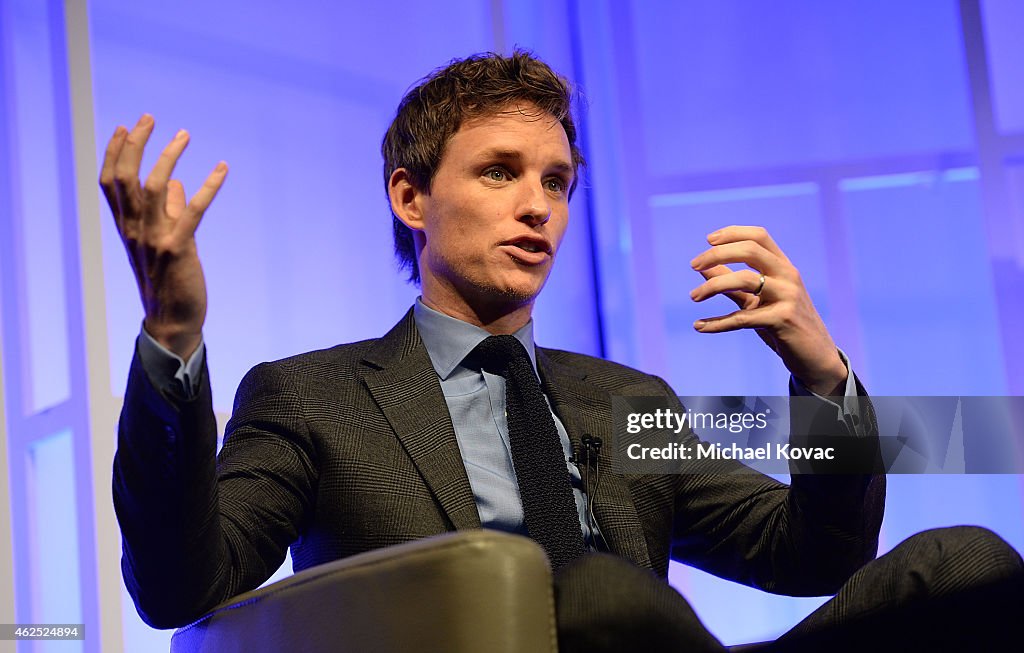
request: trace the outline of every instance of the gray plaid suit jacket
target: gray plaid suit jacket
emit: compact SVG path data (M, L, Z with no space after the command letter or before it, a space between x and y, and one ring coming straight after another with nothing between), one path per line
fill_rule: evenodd
M255 366L240 383L222 451L216 457L216 428L206 370L197 396L189 401L163 395L150 383L137 356L133 361L120 422L114 468L114 502L123 537L122 573L142 617L155 628L185 625L218 603L261 584L279 567L290 546L295 571L368 550L458 529L480 528L481 524L439 382L410 312L383 338L344 345ZM884 494L884 476L795 476L791 487L757 474L626 476L611 474L610 445L602 450L600 490L593 505L595 515L611 551L666 577L670 556L727 578L780 593L815 596L832 592L856 569L875 555ZM538 348L537 359L544 389L574 444L586 433L612 442L611 394L676 397L663 380L608 361L569 352Z

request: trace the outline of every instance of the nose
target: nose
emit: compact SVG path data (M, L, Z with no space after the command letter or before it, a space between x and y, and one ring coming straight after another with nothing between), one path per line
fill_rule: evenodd
M543 225L551 219L552 209L551 204L539 179L536 183L522 184L523 191L517 213L517 220L533 227Z

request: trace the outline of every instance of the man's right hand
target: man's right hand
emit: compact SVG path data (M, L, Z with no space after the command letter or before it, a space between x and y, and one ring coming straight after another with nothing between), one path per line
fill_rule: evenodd
M199 346L207 307L207 294L194 236L201 218L224 182L227 172L227 165L220 161L188 203L181 181L169 179L190 137L182 129L165 148L144 183L140 184L139 171L144 149L154 127L153 117L146 113L131 130L118 126L107 147L99 181L111 210L134 271L145 313L144 329L164 347L187 360Z

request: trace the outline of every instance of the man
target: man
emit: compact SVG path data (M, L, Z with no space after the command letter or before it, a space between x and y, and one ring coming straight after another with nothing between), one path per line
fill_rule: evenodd
M826 636L850 643L849 629L876 613L903 618L913 608L963 587L1020 576L1020 558L995 536L978 528L919 536L873 564L882 512L884 477L795 475L791 488L758 474L624 475L603 472L600 493L588 492L590 471L572 462L584 442L611 441L611 395L647 395L678 403L664 381L600 359L533 346L531 314L565 234L580 164L568 84L530 54L469 57L436 72L405 96L384 141L385 182L395 223L396 250L423 294L404 319L383 337L258 366L243 379L216 467L214 423L202 336L207 297L193 233L227 175L221 162L190 201L170 175L189 138L183 130L168 144L143 185L138 170L154 119L145 115L131 131L119 126L108 146L100 180L132 262L146 314L129 378L114 469L115 506L123 533L125 580L143 618L156 627L182 626L219 602L261 584L280 565L289 546L296 570L360 552L456 529L487 527L529 534L544 547L555 569L560 646L565 650L620 650L624 647L722 649L665 581L670 556L769 591L805 595L841 592L788 637L793 646ZM824 398L862 392L815 310L795 268L763 228L734 226L715 231L691 265L706 278L690 295L697 302L725 292L740 310L694 324L701 333L754 328L793 374L792 392L819 395L839 431L851 430L840 409ZM850 436L874 438L871 416ZM608 471L608 451L595 450ZM903 571L924 559L924 571ZM591 548L616 555L584 555Z

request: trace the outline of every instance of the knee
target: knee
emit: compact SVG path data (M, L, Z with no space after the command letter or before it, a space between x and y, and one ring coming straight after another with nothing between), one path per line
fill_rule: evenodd
M956 555L966 553L988 557L1016 557L1019 561L1019 556L1013 548L999 535L985 527L963 525L925 530L912 536L907 541L912 542L918 547L923 546L940 552L945 555Z
M1024 572L1024 564L1019 553L1000 536L987 528L976 526L955 526L928 530L912 536L908 541L916 549L925 549L924 555L932 558L945 571L958 575L967 575L979 580L991 581L1021 577Z

